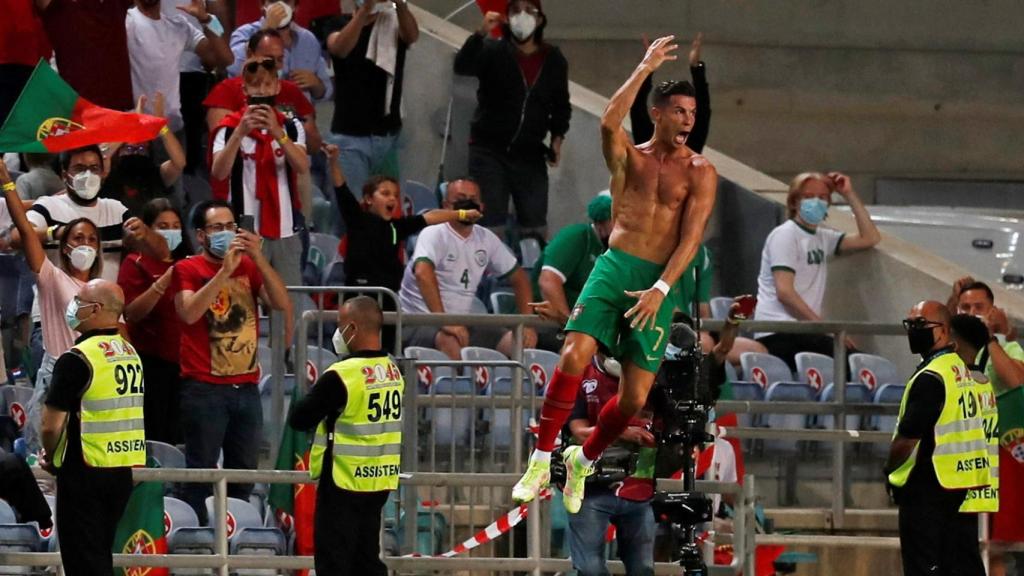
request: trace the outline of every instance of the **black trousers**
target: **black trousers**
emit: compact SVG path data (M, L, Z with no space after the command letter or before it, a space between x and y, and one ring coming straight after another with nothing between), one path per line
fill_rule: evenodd
M53 526L50 508L39 487L30 468L22 458L14 454L0 454L0 497L7 501L16 511L21 522L37 521L43 529Z
M183 144L186 154L186 164L185 173L192 175L205 165L204 151L206 144L207 135L205 109L201 104L209 92L210 82L210 75L204 72L182 72L180 76L179 92L181 105L181 113L185 128L185 140Z
M809 334L790 334L776 333L756 339L767 348L769 353L784 360L789 366L791 371L796 371L795 354L802 352L813 352L829 356L833 356L833 338L829 336Z
M468 172L479 183L486 212L479 224L490 227L507 225L510 198L515 208L517 226L529 232L544 228L547 222L549 183L546 161L542 155L531 158L525 158L499 153L482 146L471 145L469 149Z
M179 416L181 383L180 378L180 365L152 355L140 354L145 377L144 408L145 434L147 439L172 444L178 444L182 437Z
M317 492L317 504L314 525L315 567L317 574L337 576L387 576L387 568L380 558L381 513L388 497L388 492L377 492L359 493L338 489L333 483L330 472L331 463L328 459Z
M88 470L83 468L62 470L57 477L57 531L60 542L60 552L65 574L69 576L91 576L113 574L112 547L117 525L125 509L133 489L131 471L127 468Z
M984 576L985 572L978 545L978 520L976 514L962 514L943 506L936 506L929 503L900 504L899 513L899 529L904 576Z

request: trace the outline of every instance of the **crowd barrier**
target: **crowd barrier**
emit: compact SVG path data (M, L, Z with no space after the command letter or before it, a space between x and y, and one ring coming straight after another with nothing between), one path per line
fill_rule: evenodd
M847 404L845 386L836 386L833 402L789 402L723 401L718 404L719 412L752 413L784 413L832 415L832 430L822 430L763 428L735 428L724 432L731 437L746 439L800 440L832 443L831 510L832 525L836 530L845 528L847 468L847 446L850 442L869 443L888 443L892 438L886 433L847 429L847 415L895 415L896 406L869 404ZM524 327L551 328L551 324L536 316L512 314L409 314L400 311L385 313L385 323L396 326L395 354L401 357L402 330L410 326L436 326L455 324L473 327L496 326L512 329L515 335L515 346L512 358L513 382L522 382L523 359L522 332ZM847 351L843 343L851 335L901 336L905 334L901 324L865 322L774 322L750 321L743 324L744 330L752 332L773 332L795 334L825 334L834 337L833 376L834 382L847 382ZM500 397L479 398L454 395L439 397L431 391L424 406L419 398L410 408L437 407L442 400L446 408L510 409L513 417L512 431L525 429L518 420L523 408L536 408L537 397L520 395L518 386L512 386L512 400ZM312 324L320 348L326 333L324 323L334 323L337 311L320 309L303 311L297 325L297 335L306 336ZM397 294L384 288L326 287L295 287L288 290L296 294L337 293L341 294L357 292L377 294L379 299L390 298L397 303ZM520 470L525 454L519 433L514 433L509 463L514 471ZM723 321L703 320L703 330L721 330ZM306 346L296 346L296 367L305 363ZM278 438L282 414L274 413L274 438ZM275 365L275 407L281 389L276 380L278 370ZM482 365L486 363L474 362L447 364L454 367ZM483 460L491 459L493 452L487 452ZM457 452L449 445L449 456ZM469 455L472 459L477 451L470 450ZM416 365L427 366L425 361Z

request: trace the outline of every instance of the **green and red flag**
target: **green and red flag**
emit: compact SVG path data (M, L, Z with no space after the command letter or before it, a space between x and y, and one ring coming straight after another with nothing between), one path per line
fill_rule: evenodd
M164 488L162 482L142 482L134 487L132 494L117 527L113 548L113 553L132 554L167 554L168 547L166 538L163 499ZM131 567L115 568L115 574L122 576L169 576L168 568L161 567L141 567Z
M80 97L46 62L41 60L37 65L6 120L0 130L0 152L54 153L106 142L140 143L154 139L166 124L166 119L142 114L116 111L98 106Z
M1017 387L1004 392L997 397L999 423L1000 443L1001 447L1009 452L1017 462L1024 463L1024 387Z
M300 555L314 555L313 531L316 502L316 484L271 484L268 501L282 529L287 533L295 533L295 554ZM308 432L297 430L286 424L282 433L282 438L275 468L279 470L295 470L308 472L312 438ZM297 382L292 392L292 407L301 397L301 390ZM300 576L308 575L308 569L295 572Z

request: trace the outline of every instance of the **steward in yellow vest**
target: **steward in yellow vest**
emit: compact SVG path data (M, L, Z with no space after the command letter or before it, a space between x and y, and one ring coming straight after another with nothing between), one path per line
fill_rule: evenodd
M396 365L381 347L382 312L375 299L361 296L345 301L339 308L338 328L332 341L342 359L326 370L306 396L295 404L288 424L299 430L317 428L310 456L311 477L319 479L314 526L315 566L318 574L345 575L387 575L386 567L380 559L379 542L381 512L390 491L398 488L402 434L404 380Z
M999 435L999 415L994 382L990 381L983 368L975 364L975 359L982 355L987 359L989 342L993 341L992 349L1005 354L994 337L990 337L988 329L983 321L976 317L966 314L957 314L951 318L951 334L958 355L971 370L972 377L980 386L978 400L989 456L989 470L990 484L986 487L969 490L960 509L961 512L979 512L994 513L999 511Z
M57 474L57 530L60 535L60 551L65 573L71 576L113 573L111 550L117 524L132 492L132 467L146 465L146 445L144 430L143 399L145 385L141 362L133 346L118 334L118 322L124 306L123 293L115 283L94 279L85 285L67 307L66 320L70 328L82 334L74 346L57 359L42 414L41 428L44 451L41 463L44 468Z
M961 512L968 490L986 488L991 484L989 450L985 429L984 394L992 388L978 383L955 350L950 334L950 316L946 306L934 301L925 301L914 306L904 323L911 352L922 356L923 360L906 386L885 470L888 484L899 506L899 527L904 575L909 576L939 574L981 576L985 574L977 543L978 526L977 515Z

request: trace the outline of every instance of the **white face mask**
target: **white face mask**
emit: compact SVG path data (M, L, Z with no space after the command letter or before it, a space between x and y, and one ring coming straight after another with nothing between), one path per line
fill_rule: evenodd
M606 373L616 378L621 378L621 364L614 358L610 357L606 357L603 363L603 367Z
M344 328L336 330L332 338L333 345L338 356L345 356L350 353L349 344L354 336L348 339L344 339L344 331L352 324L348 324Z
M524 41L532 35L536 29L537 25L537 17L525 12L520 12L510 17L509 21L510 29L517 40Z
M86 271L90 270L95 260L97 253L95 249L89 246L78 246L71 250L69 257L72 266L79 271Z
M100 190L101 184L101 179L99 175L90 171L86 171L73 176L71 183L71 187L77 196L84 200L89 201L95 198Z

